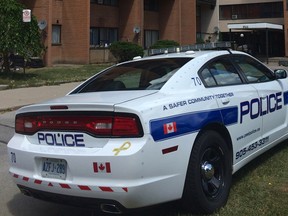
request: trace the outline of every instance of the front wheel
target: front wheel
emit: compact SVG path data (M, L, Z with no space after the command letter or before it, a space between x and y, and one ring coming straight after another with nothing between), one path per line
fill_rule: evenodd
M232 175L232 166L231 155L226 142L220 134L214 131L204 131L196 140L191 153L187 171L184 189L182 199L182 203L184 208L195 213L203 213L208 214L212 213L226 204L230 190Z

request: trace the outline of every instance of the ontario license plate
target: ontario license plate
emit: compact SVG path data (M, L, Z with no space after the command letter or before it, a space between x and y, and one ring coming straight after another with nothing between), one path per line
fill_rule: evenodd
M48 178L65 179L66 177L67 167L67 163L65 160L61 159L43 158L42 161L42 169L41 173L42 177Z

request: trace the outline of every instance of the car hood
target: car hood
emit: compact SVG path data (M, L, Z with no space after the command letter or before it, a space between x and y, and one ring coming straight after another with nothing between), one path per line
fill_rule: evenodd
M125 103L125 102L155 94L159 90L144 90L142 91L116 91L102 92L84 93L72 94L62 97L46 101L21 108L19 112L44 111L50 111L52 106L55 111L59 110L80 111L78 110L86 111L90 111L94 110L101 111L114 111L114 106L118 104Z

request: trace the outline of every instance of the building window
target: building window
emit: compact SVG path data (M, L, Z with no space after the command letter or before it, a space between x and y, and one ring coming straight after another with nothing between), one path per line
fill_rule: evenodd
M144 38L145 43L145 45L144 43L145 48L149 48L151 46L159 40L159 31L155 30L145 30L145 40Z
M213 6L213 7L216 6L216 0L197 0L197 4L207 4Z
M90 0L90 3L94 3L103 5L118 6L119 0Z
M220 20L224 20L243 19L251 19L272 18L283 18L283 3L281 2L275 2L271 3L266 3L250 4L228 5L224 5L220 6Z
M159 11L159 0L144 0L144 10L147 11Z
M103 47L107 46L112 43L118 40L118 29L116 28L98 28L92 27L94 28L90 28L90 45L92 46L99 47Z
M52 44L61 44L61 25L52 25Z

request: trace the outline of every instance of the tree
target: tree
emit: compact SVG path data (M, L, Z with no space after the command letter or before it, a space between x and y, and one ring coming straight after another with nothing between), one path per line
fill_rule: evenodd
M25 9L24 5L23 5L16 0L0 0L0 53L4 61L3 65L5 69L5 73L10 71L9 60L9 55L17 53L22 56L27 60L33 56L40 56L44 50L44 46L41 39L41 33L39 29L37 20L33 15L31 18L31 22L26 23L22 21L22 17L23 9Z

